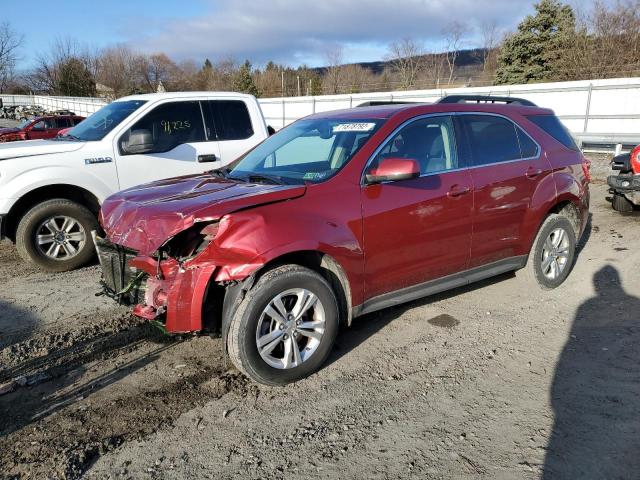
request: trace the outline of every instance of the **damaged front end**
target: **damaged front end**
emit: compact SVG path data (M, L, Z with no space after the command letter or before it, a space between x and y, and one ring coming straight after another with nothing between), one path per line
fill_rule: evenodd
M185 263L203 250L213 237L209 234L217 229L217 223L201 226L202 231L197 232L192 228L175 236L152 256L140 255L136 251L113 243L94 234L94 241L103 273L101 283L104 294L125 305L133 305L133 314L144 319L161 321L168 332L178 333L202 330L202 308L209 281L216 268L213 264L188 265Z
M204 323L221 323L220 293L224 294L228 286L243 280L263 264L261 253L270 248L264 237L265 218L254 207L290 200L304 195L306 186L268 185L222 180L210 175L201 175L164 180L132 188L109 197L102 205L99 222L106 233L105 238L94 237L103 272L103 283L106 293L121 303L133 304L133 314L146 319L163 321L167 332L183 333L203 330ZM217 316L209 313L212 304L219 308Z
M101 293L115 300L120 304L127 305L135 305L144 299L145 285L147 276L146 272L140 271L130 265L130 261L137 257L137 252L113 243L97 235L95 230L92 235L100 265L102 269L102 277L100 281L102 288Z

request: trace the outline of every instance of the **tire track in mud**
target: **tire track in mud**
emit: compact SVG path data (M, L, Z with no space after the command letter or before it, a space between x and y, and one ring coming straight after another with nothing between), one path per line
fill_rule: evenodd
M183 413L232 391L244 396L257 389L236 373L225 373L218 341L200 337L166 337L151 325L127 316L121 316L102 323L64 333L38 336L0 350L0 382L19 376L39 379L33 386L18 387L15 391L0 398L0 478L51 478L78 479L100 456L130 441L143 439L159 429L170 426ZM131 385L129 377L150 368L156 368L155 385ZM199 357L197 352L203 349L198 342L214 347L214 356ZM123 393L118 391L116 382L128 382ZM185 364L173 365L176 359ZM148 372L139 375L149 376Z

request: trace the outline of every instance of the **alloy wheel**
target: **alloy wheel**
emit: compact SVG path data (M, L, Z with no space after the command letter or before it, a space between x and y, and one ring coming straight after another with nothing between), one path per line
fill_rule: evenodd
M40 252L49 258L56 260L67 260L77 255L83 248L86 242L87 236L84 227L75 219L71 217L61 215L49 218L42 222L36 232L36 244Z
M297 367L310 358L316 351L321 342L325 329L325 310L319 298L311 291L301 288L287 290L275 296L264 309L258 322L256 334L256 346L261 357L271 367L279 369L289 369Z
M563 228L556 228L550 234L545 241L542 249L541 268L543 275L550 280L556 280L563 272L567 266L569 258L570 241L566 232Z

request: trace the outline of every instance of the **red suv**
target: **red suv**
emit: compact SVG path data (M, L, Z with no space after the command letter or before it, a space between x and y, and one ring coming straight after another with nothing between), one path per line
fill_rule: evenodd
M163 321L168 332L219 330L232 362L253 380L268 384L282 384L304 378L319 368L329 355L340 325L349 325L354 317L513 270L520 270L527 280L546 289L558 287L569 275L588 214L589 174L585 159L553 112L517 98L500 105L494 97L446 97L437 104L377 106L321 113L298 121L269 138L229 166L201 175L174 178L128 189L105 200L100 217L106 238L95 237L107 292L121 301L135 302L135 315Z
M55 138L61 130L72 127L84 120L84 117L73 115L58 115L54 116L49 116L37 117L33 119L25 119L16 128L0 128L0 142L8 142L12 141Z

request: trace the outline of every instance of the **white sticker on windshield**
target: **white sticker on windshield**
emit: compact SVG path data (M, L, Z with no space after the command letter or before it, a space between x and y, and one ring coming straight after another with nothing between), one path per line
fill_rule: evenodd
M338 124L333 126L333 133L344 132L367 132L373 130L375 127L375 123L346 123L342 124Z

